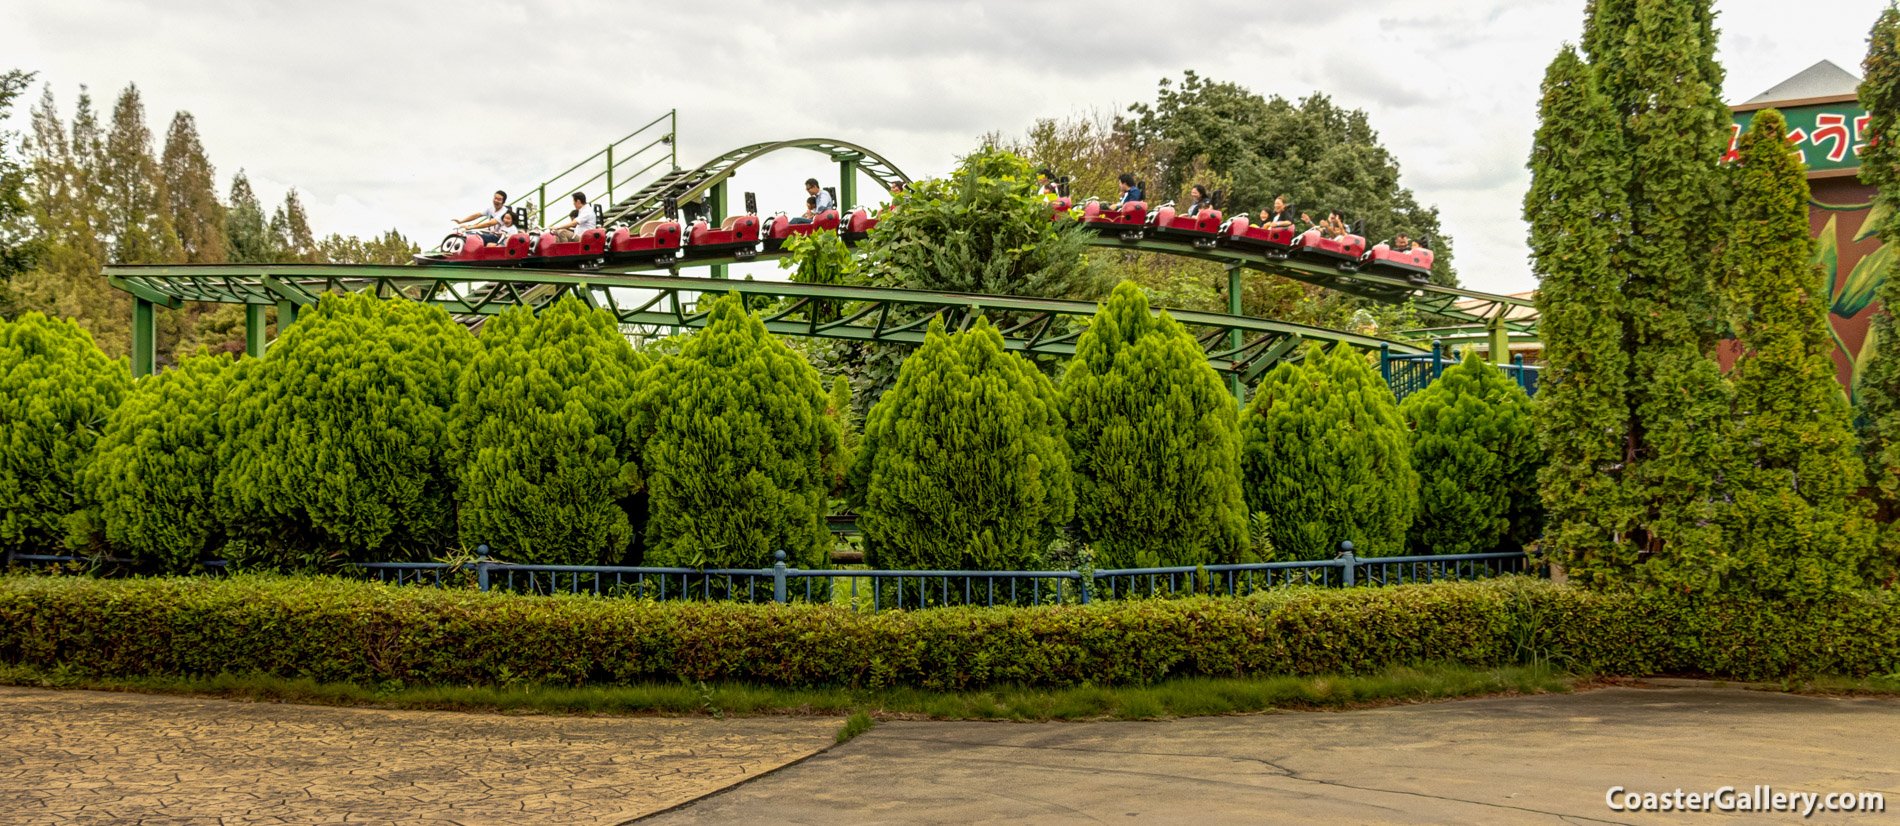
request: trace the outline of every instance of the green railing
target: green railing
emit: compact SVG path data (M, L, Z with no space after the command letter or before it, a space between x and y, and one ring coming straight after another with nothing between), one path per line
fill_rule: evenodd
M628 185L645 179L646 174L665 163L666 167L662 173L677 171L677 109L664 114L565 170L517 195L508 205L528 207L531 225L544 226L549 195L552 191L556 205L564 204L570 194L604 181L605 193L589 193L590 200L607 205L618 203L617 191L626 190ZM636 143L644 136L647 142L634 148L627 148L628 144Z

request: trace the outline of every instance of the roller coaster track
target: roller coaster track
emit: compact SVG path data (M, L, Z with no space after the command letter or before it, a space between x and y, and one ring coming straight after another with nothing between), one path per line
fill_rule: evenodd
M654 328L702 328L709 318L694 299L700 294L736 292L774 334L915 345L923 341L932 318L941 318L949 329L962 329L985 317L1002 332L1008 349L1034 355L1073 356L1077 339L1098 308L1093 302L845 286L686 277L668 274L447 267L294 265L107 266L112 285L131 293L142 307L200 302L245 304L257 309L277 305L280 318L295 318L296 308L313 304L325 291L369 292L382 297L404 297L435 306L457 316L488 317L518 305L543 306L568 295L611 311L622 324ZM1406 343L1277 321L1214 313L1168 310L1195 334L1211 367L1246 382L1281 360L1298 355L1304 342L1413 356L1427 351Z
M893 164L873 151L848 142L825 138L802 138L792 140L757 143L731 150L692 170L679 170L666 173L604 211L607 225L624 224L635 227L660 215L667 199L684 204L724 194L715 189L751 160L785 149L799 149L825 154L834 162L854 164L856 169L879 183L885 192L895 183L909 183L910 179ZM723 203L713 207L723 213Z

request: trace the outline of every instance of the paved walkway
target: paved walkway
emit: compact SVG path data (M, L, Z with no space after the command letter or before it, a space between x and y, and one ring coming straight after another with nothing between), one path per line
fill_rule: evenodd
M1612 785L1653 792L1696 792L1768 784L1787 791L1882 791L1890 811L1875 815L1815 814L1807 823L1900 822L1900 700L1832 699L1710 688L1613 688L1571 695L1474 700L1337 713L1311 712L1151 723L1030 724L889 722L828 753L642 824L1051 824L1466 823L1479 824L1801 822L1798 814L1620 813L1607 808L1604 795Z
M518 716L319 707L76 691L0 688L0 824L138 824L142 826L236 826L252 824L613 824L675 805L803 757L831 744L843 719L810 717L733 719Z

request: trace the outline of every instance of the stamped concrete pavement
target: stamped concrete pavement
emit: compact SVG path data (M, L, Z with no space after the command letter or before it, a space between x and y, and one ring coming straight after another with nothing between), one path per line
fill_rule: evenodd
M319 707L96 692L0 688L0 824L137 824L141 826L247 826L251 824L615 824L674 805L803 758L831 744L843 719L811 717L729 719L526 716Z
M1900 700L1808 697L1734 689L1735 688L1611 688L1568 695L1498 698L1361 710L1141 722L1036 724L891 722L804 763L644 821L653 824L994 824L1463 823L1478 824L1804 822L1798 813L1613 812L1604 799L1612 785L1642 792L1705 792L1767 783L1786 791L1884 791L1889 812L1873 814L1817 813L1805 823L1900 822Z

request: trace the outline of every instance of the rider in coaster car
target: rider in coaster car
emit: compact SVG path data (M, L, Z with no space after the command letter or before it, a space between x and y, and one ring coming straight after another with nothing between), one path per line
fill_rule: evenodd
M497 244L511 235L523 231L517 224L515 212L511 210L506 210L499 214L499 222L490 231L480 233L485 243L492 245Z
M805 183L806 191L811 198L815 199L813 209L814 215L838 208L829 192L820 188L818 181L814 178L808 178Z
M1144 198L1141 188L1136 185L1136 181L1133 175L1129 173L1122 173L1118 178L1118 185L1120 189L1121 197L1114 207L1118 209L1132 202L1140 201Z
M789 220L791 224L811 224L818 213L816 208L818 201L818 196L809 196L806 200L806 211L800 216L794 217Z
M595 218L592 210L587 207L586 195L576 191L572 196L574 208L567 220L548 228L548 231L554 232L557 239L562 242L572 242L577 240L580 234L595 227Z
M1190 190L1190 199L1191 203L1186 213L1189 218L1197 215L1204 209L1212 209L1212 202L1208 190L1202 184L1194 184Z
M1390 249L1396 252L1408 252L1413 248L1413 244L1408 235L1404 232L1400 232L1395 235L1394 240L1389 244Z
M1344 237L1349 233L1344 221L1342 213L1338 210L1330 210L1326 219L1317 224L1312 228L1318 230L1323 238L1332 239Z
M1294 214L1292 209L1287 200L1287 196L1283 194L1275 198L1271 212L1263 211L1260 215L1261 226L1267 229L1291 229L1295 227ZM1308 224L1312 223L1309 217L1303 213L1297 216L1300 221Z
M1046 167L1039 170L1037 174L1038 195L1045 201L1053 202L1060 197L1059 187L1056 173L1051 169Z
M453 219L459 232L475 232L495 226L500 223L499 216L510 212L505 206L506 196L505 191L496 191L489 206L480 211L459 219ZM495 233L492 231L479 233L487 243L496 243Z

